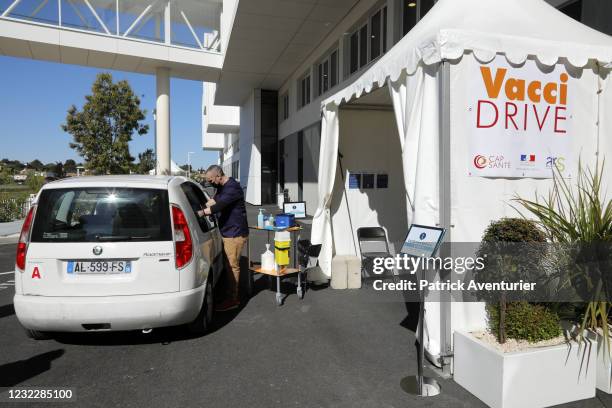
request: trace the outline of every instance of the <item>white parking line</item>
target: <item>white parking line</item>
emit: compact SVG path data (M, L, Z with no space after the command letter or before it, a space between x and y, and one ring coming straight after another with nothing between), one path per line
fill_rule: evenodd
M6 282L10 283L14 283L16 281L12 280L10 280Z
M0 272L0 276L1 275L13 274L15 272L13 271L9 271L7 272Z

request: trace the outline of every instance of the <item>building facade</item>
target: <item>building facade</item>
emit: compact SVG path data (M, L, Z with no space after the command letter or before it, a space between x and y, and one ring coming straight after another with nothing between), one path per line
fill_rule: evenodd
M436 0L342 0L316 3L305 1L289 10L286 2L278 0L263 0L259 2L239 2L233 27L229 38L223 70L218 84L204 83L204 104L203 149L221 151L220 161L227 173L240 180L249 202L256 205L276 203L276 193L288 190L290 201L306 201L308 214L313 214L318 204L317 178L320 142L320 102L349 84L389 50L421 20L434 5ZM547 0L550 4L572 17L600 31L612 34L612 2L600 0ZM221 120L215 108L223 105L235 105L231 120L237 131L220 136L213 125Z

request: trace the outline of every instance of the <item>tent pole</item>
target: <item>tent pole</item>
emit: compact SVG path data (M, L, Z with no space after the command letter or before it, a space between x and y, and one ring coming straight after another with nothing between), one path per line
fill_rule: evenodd
M338 152L338 161L340 169L343 188L345 198L347 207L347 211L351 232L355 253L356 256L359 256L355 239L351 214L350 209L346 188L343 168L342 164L342 160L343 156L339 150Z
M439 183L440 225L448 231L445 236L446 242L450 243L452 234L451 215L451 163L450 122L450 63L442 60L439 73L439 99L441 103L439 115L440 127L439 160L440 164ZM451 320L452 312L451 291L445 291L441 293L440 314L440 330L441 338L439 362L441 363L443 376L451 377L451 362L453 353L452 346L452 329ZM451 245L443 245L440 250L442 257L451 256ZM450 277L448 272L440 271L440 280L444 281Z

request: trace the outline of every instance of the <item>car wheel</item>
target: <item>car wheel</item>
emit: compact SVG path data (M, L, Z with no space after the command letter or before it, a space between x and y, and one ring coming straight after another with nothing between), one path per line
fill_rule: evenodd
M51 338L46 332L43 332L35 330L28 329L24 329L27 336L32 339L35 340L47 340Z
M211 279L207 279L205 294L200 312L196 318L189 326L190 332L197 334L203 334L207 332L212 325L213 316L214 308L214 293L211 281Z

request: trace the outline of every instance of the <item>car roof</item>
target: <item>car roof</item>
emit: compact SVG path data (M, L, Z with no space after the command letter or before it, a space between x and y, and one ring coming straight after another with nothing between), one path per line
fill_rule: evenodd
M67 188L90 187L114 187L167 188L170 182L175 179L183 179L183 177L170 176L138 175L106 175L102 176L91 176L71 177L48 183L43 186L43 189Z

